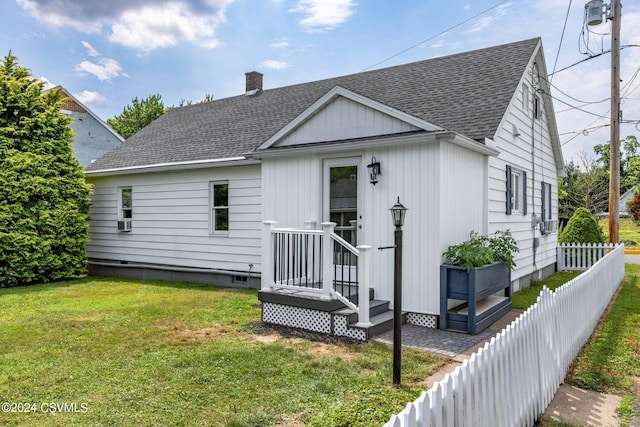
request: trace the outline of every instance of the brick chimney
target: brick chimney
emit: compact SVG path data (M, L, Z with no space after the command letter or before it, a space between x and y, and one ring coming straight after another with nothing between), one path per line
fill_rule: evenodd
M253 71L245 73L246 79L246 95L253 95L257 93L263 89L263 74L256 71Z

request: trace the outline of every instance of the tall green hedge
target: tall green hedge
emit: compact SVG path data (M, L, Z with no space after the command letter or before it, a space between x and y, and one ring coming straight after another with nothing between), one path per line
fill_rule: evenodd
M568 243L605 243L605 238L602 230L598 223L597 219L590 213L588 209L582 207L577 209L571 217L559 236L559 243L563 244Z
M84 246L88 238L88 227L87 223L91 189L84 179L84 173L72 150L72 132L69 119L61 114L62 95L58 90L43 92L43 83L33 78L28 69L19 66L16 57L10 52L0 64L0 287L24 285L72 277L86 271L86 258Z

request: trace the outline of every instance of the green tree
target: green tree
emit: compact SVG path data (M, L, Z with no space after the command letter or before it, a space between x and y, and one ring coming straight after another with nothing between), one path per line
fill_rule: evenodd
M583 207L592 212L608 212L609 180L608 170L586 153L579 153L579 166L573 161L565 165L565 176L558 179L559 197L559 218L561 223L565 224L571 216L578 208Z
M132 104L126 106L121 114L117 115L113 118L107 120L107 124L117 132L124 138L127 139L152 122L164 114L167 110L160 94L155 94L141 100L136 97L132 100Z
M214 100L214 96L211 94L206 94L204 98L200 100L195 102L195 104L199 104L204 103L211 102ZM178 107L189 106L194 104L194 102L192 101L188 101L184 99L181 99L178 105Z
M0 287L5 287L50 281L74 276L86 272L86 257L84 247L88 239L88 213L90 202L90 186L84 181L84 173L72 150L72 132L70 126L70 119L61 114L62 95L60 91L49 91L43 94L43 83L33 78L28 69L19 66L17 58L10 52L0 64Z
M605 243L604 233L598 223L597 219L585 208L578 208L571 217L559 236L559 243L563 244L568 243Z
M620 192L623 193L636 186L640 183L640 143L635 136L631 135L620 141ZM610 143L594 145L594 153L599 156L597 160L608 173L610 166Z

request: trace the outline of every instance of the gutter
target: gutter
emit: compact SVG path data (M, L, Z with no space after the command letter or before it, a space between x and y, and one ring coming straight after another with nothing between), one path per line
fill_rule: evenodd
M280 147L273 147L265 149L259 149L245 154L246 158L259 159L268 158L291 154L326 154L329 147L331 153L346 152L383 146L390 146L404 144L432 143L437 142L449 142L461 147L489 156L497 156L500 152L491 140L485 141L485 144L451 131L436 131L424 132L396 135L374 136L355 140L312 143Z
M162 163L147 165L95 170L85 170L85 175L94 177L120 175L143 173L151 173L169 171L200 169L212 167L222 167L258 164L261 162L251 159L249 159L244 156L216 159L210 159L182 162Z

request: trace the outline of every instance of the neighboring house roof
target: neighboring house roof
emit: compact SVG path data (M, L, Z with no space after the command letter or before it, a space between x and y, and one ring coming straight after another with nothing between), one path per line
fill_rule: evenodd
M60 86L57 86L49 90L60 90L62 93L63 101L61 109L64 114L72 118L71 128L74 130L73 147L75 154L82 166L86 166L96 159L112 149L124 141L122 137L66 89ZM89 123L80 123L80 121L87 122L87 117L90 118Z
M628 214L627 209L627 203L634 197L638 190L637 186L629 190L621 196L620 195L619 206L619 210L620 214Z
M431 124L481 142L494 136L523 75L524 71L540 42L539 38L376 70L262 91L252 96L243 95L172 109L88 167L86 171L100 171L148 166L197 162L208 160L241 158L267 141L320 99L337 86Z

